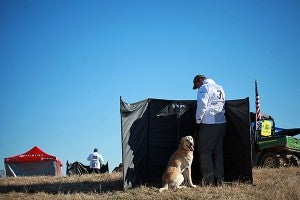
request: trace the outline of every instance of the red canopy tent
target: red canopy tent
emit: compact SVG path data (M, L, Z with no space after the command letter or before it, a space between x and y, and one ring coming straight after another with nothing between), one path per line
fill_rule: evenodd
M4 159L5 168L6 172L6 176L35 176L44 175L51 176L62 175L62 162L59 160L54 156L48 154L41 150L39 147L36 146L24 153L16 156L5 158Z

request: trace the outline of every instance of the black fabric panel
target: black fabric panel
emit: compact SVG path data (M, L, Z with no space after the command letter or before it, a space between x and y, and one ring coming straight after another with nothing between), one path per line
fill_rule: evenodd
M226 134L224 138L224 163L225 181L230 181L253 182L252 177L251 151L250 128L249 102L249 98L241 100L234 100L226 101L225 108L226 108L227 126Z
M149 181L154 182L161 182L161 175L167 162L171 152L173 152L177 145L177 138L178 136L176 124L176 114L170 114L168 108L170 101L156 100L152 100L150 103L149 136L149 161L148 165L149 177Z
M147 180L148 171L146 170L148 167L148 125L149 121L148 100L141 101L133 104L127 104L121 100L121 109L122 149L122 160L124 167L123 178L124 184L124 188L134 187L143 183Z

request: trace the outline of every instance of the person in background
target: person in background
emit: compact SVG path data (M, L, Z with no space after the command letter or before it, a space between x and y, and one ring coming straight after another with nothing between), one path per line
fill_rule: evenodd
M222 86L218 85L214 80L206 78L206 75L196 75L193 80L193 90L198 89L197 95L196 122L200 126L197 135L197 150L199 154L200 165L201 171L203 177L202 181L202 185L206 186L209 185L219 185L223 183L224 175L223 150L223 139L225 135L226 129L225 106L225 93Z
M95 148L93 153L92 153L88 156L87 160L90 161L90 166L89 166L93 173L100 173L100 169L102 165L103 163L104 165L104 160L102 156L98 153L98 149L96 148Z

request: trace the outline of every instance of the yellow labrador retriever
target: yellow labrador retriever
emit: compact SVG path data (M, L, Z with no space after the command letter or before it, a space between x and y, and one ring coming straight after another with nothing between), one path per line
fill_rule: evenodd
M192 183L191 174L191 166L193 159L194 144L193 137L191 136L184 136L180 141L179 147L178 148L172 155L169 160L165 171L163 175L162 176L162 183L163 187L159 189L159 193L165 190L168 190L168 188L183 188L187 186L181 186L181 185L185 179L190 187L197 187Z

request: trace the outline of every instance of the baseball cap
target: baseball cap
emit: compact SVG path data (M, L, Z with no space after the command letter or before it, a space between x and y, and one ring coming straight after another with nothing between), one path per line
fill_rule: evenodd
M193 85L194 83L193 88L194 89L196 89L198 87L194 84L197 82L201 79L204 78L206 78L205 75L204 75L198 74L200 75L196 75L193 80Z

